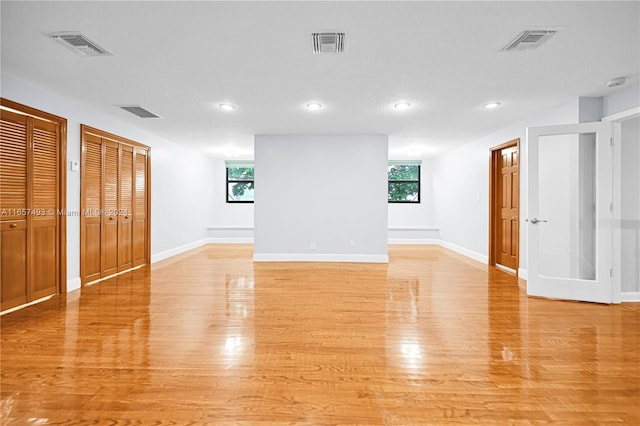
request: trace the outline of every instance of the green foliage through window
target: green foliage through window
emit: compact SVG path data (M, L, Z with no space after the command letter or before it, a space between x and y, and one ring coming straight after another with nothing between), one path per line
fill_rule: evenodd
M227 192L227 203L254 203L254 168L245 165L241 166L234 166L228 164L226 170Z
M388 167L388 202L393 203L420 203L420 165L410 164L390 164Z

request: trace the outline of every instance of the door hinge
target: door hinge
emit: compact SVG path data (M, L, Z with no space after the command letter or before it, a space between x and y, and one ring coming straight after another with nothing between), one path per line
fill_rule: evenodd
M613 203L610 203L610 212L613 212Z
M613 277L613 270L611 267L609 271L610 273L610 277Z
M610 137L610 146L613 147L613 137Z

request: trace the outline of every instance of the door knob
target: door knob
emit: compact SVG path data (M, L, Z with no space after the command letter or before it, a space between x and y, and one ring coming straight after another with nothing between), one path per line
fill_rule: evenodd
M536 218L532 218L531 220L530 218L530 222L533 224L536 224L541 222L545 222L546 224L547 220L538 219Z

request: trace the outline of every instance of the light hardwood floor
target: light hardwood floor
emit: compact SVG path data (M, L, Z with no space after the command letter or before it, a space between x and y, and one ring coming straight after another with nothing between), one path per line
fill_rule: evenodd
M389 265L358 264L252 263L252 246L219 246L211 245L1 317L1 420L5 425L203 425L299 424L303 425L488 424L640 424L640 308L632 303L612 306L528 298L513 276L434 246L391 246Z

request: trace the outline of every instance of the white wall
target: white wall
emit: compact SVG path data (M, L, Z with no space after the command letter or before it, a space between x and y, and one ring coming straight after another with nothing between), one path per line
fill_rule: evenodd
M440 238L435 221L433 203L433 161L429 159L423 159L421 169L421 204L408 204L392 203L388 204L388 217L389 241L393 243L400 243L423 242L427 240ZM226 174L225 159L212 159L214 176L213 187L213 213L210 219L208 236L214 241L227 242L253 242L254 213L254 204L240 203L227 203L225 185Z
M637 84L626 87L622 87L608 96L604 98L603 107L603 116L607 116L631 109L640 105L640 84Z
M520 274L526 278L527 255L526 250L526 236L527 200L526 127L573 123L578 122L578 100L575 99L554 109L514 124L497 132L448 152L434 159L433 189L435 216L442 240L451 247L482 261L487 261L488 251L488 211L490 148L514 139L520 138Z
M310 260L387 262L387 229L388 223L387 190L388 137L381 135L325 136L301 135L256 135L255 140L255 233L254 260ZM354 241L355 246L350 248L350 241ZM313 241L315 249L309 248Z
M194 151L135 127L113 116L103 114L86 105L12 77L2 73L1 79L2 97L63 117L67 119L67 160L80 160L80 124L85 124L151 146L151 189L152 193L151 212L151 225L152 257L158 259L179 251L180 247L200 241L205 237L207 224L213 207L210 182L214 179L211 160ZM79 217L67 217L67 258L68 292L80 286L79 272L80 240ZM67 210L78 211L80 207L80 173L67 171Z
M520 138L520 215L521 219L520 236L520 273L525 279L527 275L527 245L526 227L528 187L527 183L526 152L526 128L530 127L574 123L587 120L597 120L596 112L600 110L599 102L602 102L602 115L611 115L640 105L640 86L636 85L617 90L600 101L596 98L576 98L554 109L543 112L435 158L434 163L433 192L436 224L440 230L440 235L444 243L479 260L486 261L488 250L488 194L489 152L490 148L513 139Z
M622 122L621 177L621 292L640 292L640 169L638 165L640 165L640 117L636 117Z

